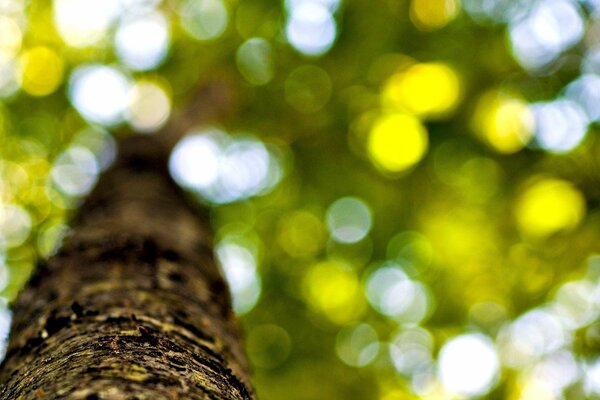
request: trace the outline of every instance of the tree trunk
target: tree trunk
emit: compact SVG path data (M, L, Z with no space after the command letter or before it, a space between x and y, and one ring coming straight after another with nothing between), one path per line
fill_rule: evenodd
M82 207L73 225L73 232L59 253L41 266L17 300L7 355L0 371L0 399L254 399L236 321L231 310L228 291L213 259L209 225L206 217L187 203L183 194L168 175L165 151L149 137L133 137L121 143L120 154L114 167L101 177L97 186Z

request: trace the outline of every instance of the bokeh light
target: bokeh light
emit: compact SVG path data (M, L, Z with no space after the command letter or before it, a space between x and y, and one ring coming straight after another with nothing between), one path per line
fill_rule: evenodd
M351 322L360 317L364 311L364 299L361 292L360 283L355 273L347 266L338 262L328 261L315 264L307 271L303 282L304 292L308 303L314 310L323 314L331 321L339 324L343 324Z
M379 350L379 345L377 332L370 325L362 323L345 327L338 334L336 342L336 352L339 358L345 363L354 367L364 367L373 361L377 355Z
M148 70L156 67L165 59L169 44L169 34L166 18L161 14L156 12L146 15L136 16L122 21L117 30L115 36L115 50L120 60L127 66L135 70Z
M585 377L585 383L586 391L588 395L595 395L600 394L600 360L594 360L590 365L586 366Z
M396 334L389 345L389 354L395 368L399 373L407 376L414 375L429 370L433 364L432 352L434 343L434 339L428 331L419 327L410 327L402 330Z
M365 237L371 229L372 221L371 211L367 204L359 198L351 197L345 197L334 202L329 208L326 216L327 226L331 235L334 240L344 243L354 243L359 241Z
M140 81L131 86L128 98L129 102L126 112L126 116L127 120L136 131L143 132L152 132L157 130L165 124L169 117L171 109L171 104L170 99L164 88L160 85L150 81Z
M486 394L496 382L499 372L499 360L493 342L487 337L480 334L466 334L454 338L446 342L440 351L439 358L439 374L441 382L449 391L462 396L474 396Z
M575 102L561 99L552 102L532 104L532 109L535 119L535 136L537 141L542 148L554 152L561 153L570 151L580 144L587 132L588 124L589 120L584 110Z
M463 3L465 9L476 21L484 23L491 23L508 22L515 19L520 18L531 8L531 2L522 0L489 0L485 1L477 0L465 0Z
M47 47L34 47L24 52L20 58L21 72L21 86L24 91L34 96L45 96L55 91L62 82L63 76L63 63L57 54Z
M216 245L215 250L219 263L226 279L233 298L233 307L235 312L239 314L243 314L251 310L258 300L261 292L261 282L257 270L257 261L255 255L247 248L233 241L224 240Z
M37 245L38 250L43 257L48 257L56 253L63 241L63 239L69 231L68 225L61 223L55 223L40 230L38 234Z
M180 184L194 191L206 200L216 203L229 203L268 192L279 182L283 174L282 166L274 153L267 148L262 142L252 136L247 135L231 136L225 132L217 129L210 129L191 134L180 141L174 150L170 159L170 169L173 176Z
M17 92L19 88L18 69L16 61L9 53L4 51L0 51L0 97L8 97L12 95Z
M453 20L458 14L460 10L460 2L457 0L411 0L410 15L412 22L418 27L424 30L435 30L443 27Z
M4 300L2 307L0 310L0 357L4 357L7 349L7 346L9 331L12 319L12 313L8 307L8 306Z
M565 97L570 100L575 102L586 112L587 118L593 121L597 121L600 117L600 76L593 74L584 74L569 84L565 89Z
M236 60L238 68L243 77L250 83L254 85L265 85L273 78L274 70L272 56L272 49L270 43L261 38L250 38L239 47L236 53Z
M532 139L534 124L534 117L530 108L523 100L497 92L489 92L483 96L478 102L477 108L473 120L473 125L475 130L482 138L487 143L498 152L510 154L520 150Z
M598 289L590 282L582 281L584 282L568 282L559 287L554 300L554 306L555 312L560 319L563 325L572 330L574 330L588 325L598 318L600 311L597 296Z
M123 120L125 111L127 104L127 95L130 89L130 82L127 76L115 67L96 65L87 65L78 68L71 75L69 86L69 96L72 103L82 116L91 122L94 122L109 126L118 124Z
M32 220L30 214L21 206L13 204L0 204L0 248L14 247L23 243L28 237L32 228Z
M12 55L16 54L19 50L21 46L22 42L22 32L18 24L14 19L4 16L0 15L0 51L5 52Z
M305 55L314 56L318 56L323 54L331 48L335 40L337 32L336 24L333 15L326 5L319 1L307 0L301 1L289 2L290 7L288 19L286 27L286 35L289 42L294 48Z
M567 352L560 352L550 356L525 373L521 380L522 386L520 397L522 399L550 399L563 398L563 391L575 383L579 377L579 368L571 354Z
M421 283L410 279L402 269L397 265L393 263L387 263L373 272L368 278L366 282L366 294L370 304L379 312L384 315L405 322L418 323L427 317L432 310L431 297L427 288Z
M292 10L299 6L303 3L310 2L318 4L328 9L329 11L334 12L339 8L341 0L284 0L285 6L287 10Z
M585 202L581 193L570 183L562 180L547 178L536 181L525 190L517 201L515 209L516 220L522 233L528 236L541 238L565 230L575 229L585 214Z
M216 130L201 133L203 134L188 136L190 137L184 139L174 151L170 162L171 172L177 181L191 187L199 189L204 189L209 187L217 181L219 173L219 157L221 150L219 141L223 140L224 134L223 132Z
M222 0L188 0L181 3L179 12L181 23L183 28L189 35L195 39L204 41L216 39L224 33L228 25L229 18L227 8Z
M447 65L442 63L420 63L412 66L391 76L383 87L382 94L382 100L384 104L423 117L443 115L454 109L459 102L461 94L460 81L455 71Z
M54 182L61 192L69 196L81 196L89 192L95 183L99 170L97 162L93 153L85 147L73 146L68 149L57 157L52 168L51 175Z
M530 10L522 17L514 18L509 27L511 44L516 59L526 68L535 70L546 66L553 61L564 51L571 47L582 38L584 31L584 20L579 6L576 2L568 0L542 0L534 3Z
M100 171L107 169L115 159L117 148L116 141L109 132L98 127L87 127L76 133L76 134L72 141L72 146L77 147L84 148L90 151L93 155L95 157L96 163Z
M119 16L120 8L119 0L55 0L53 4L54 18L55 25L62 39L69 45L75 47L83 47L97 44L104 38L115 19Z
M376 166L384 171L394 173L403 171L411 167L420 161L424 156L428 148L428 134L426 129L418 119L407 114L402 114L396 113L383 116L376 120L369 134L367 145L368 156Z
M592 74L596 74L600 73L600 50L599 46L592 44L593 45L586 49L583 59L581 62L581 68L584 73Z
M542 309L535 309L524 314L503 329L500 334L498 340L503 363L511 367L516 368L527 366L532 364L543 356L551 353L559 349L567 343L569 339L569 335L562 325L559 318L554 314L548 310Z

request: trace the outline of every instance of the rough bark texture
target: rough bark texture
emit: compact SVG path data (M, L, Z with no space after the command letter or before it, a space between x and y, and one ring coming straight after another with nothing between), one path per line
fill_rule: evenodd
M237 325L231 310L227 288L214 263L207 219L189 205L180 191L171 180L166 169L165 156L150 138L132 138L122 144L120 156L115 166L102 177L75 220L73 232L59 253L41 266L14 306L14 318L7 355L0 371L0 399L254 399L241 346Z

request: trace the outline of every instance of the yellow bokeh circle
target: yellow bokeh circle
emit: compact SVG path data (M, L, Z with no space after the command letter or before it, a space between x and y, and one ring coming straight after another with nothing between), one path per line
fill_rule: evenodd
M383 87L382 100L385 106L389 106L421 117L440 116L452 111L457 105L461 97L460 82L457 74L452 68L442 63L422 63L416 64L405 70L391 76Z
M372 162L379 168L387 172L395 173L403 171L411 167L421 160L427 151L428 145L428 136L427 131L419 119L411 115L399 113L394 113L382 117L376 120L369 134L367 144L367 153Z
M21 86L24 91L33 96L44 96L50 94L56 90L63 80L64 69L63 62L55 52L47 47L41 46L31 48L24 52L20 58L21 76Z
M534 183L522 193L516 204L515 215L519 228L523 234L530 237L543 238L559 232L575 229L585 215L585 200L583 195L572 183L557 179L545 178Z
M359 280L355 272L348 267L340 263L331 261L325 261L313 265L308 271L303 282L304 286L304 293L308 303L314 310L324 314L327 318L333 322L341 324L348 323L357 319L363 314L366 305Z
M410 17L412 22L419 28L426 31L435 30L443 27L456 18L460 11L460 0L412 0L410 7Z
M497 152L507 154L514 153L520 150L531 140L533 133L534 118L526 102L522 100L501 93L491 92L485 95L479 100L473 120L473 128L482 138L489 145Z

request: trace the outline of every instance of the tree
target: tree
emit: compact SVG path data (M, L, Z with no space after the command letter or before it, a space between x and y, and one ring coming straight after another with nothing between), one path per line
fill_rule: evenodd
M16 303L12 336L0 375L2 399L42 398L107 399L135 398L142 399L252 399L253 395L236 319L232 311L227 287L214 262L211 229L205 214L192 206L170 177L167 167L169 134L181 129L192 110L196 120L199 116L195 104L159 137L132 137L120 142L118 160L103 176L78 213L71 237L58 254L39 267Z

